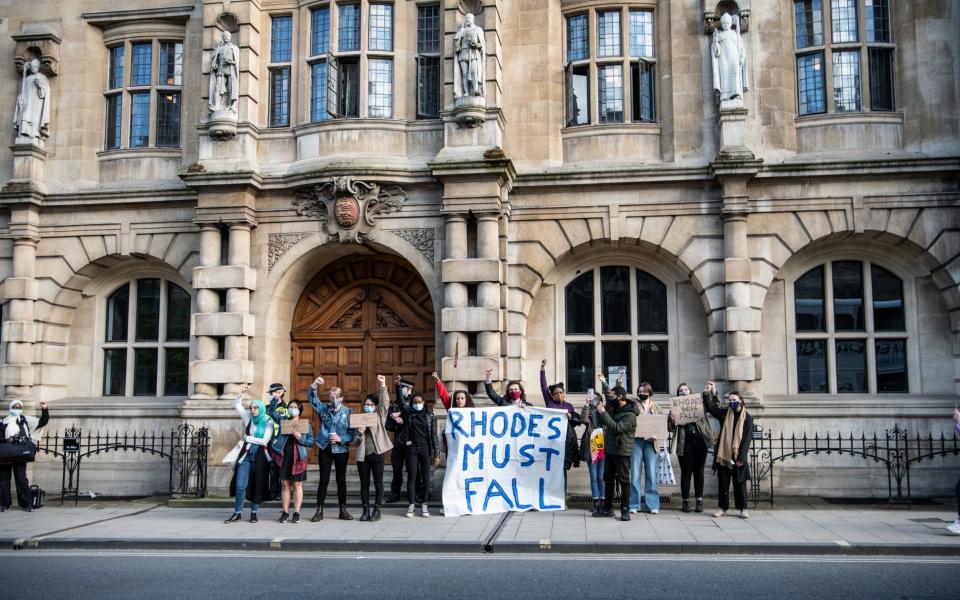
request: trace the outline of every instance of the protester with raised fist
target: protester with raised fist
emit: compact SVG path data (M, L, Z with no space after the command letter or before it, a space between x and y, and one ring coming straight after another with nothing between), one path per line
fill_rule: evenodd
M376 423L370 427L360 427L356 429L359 442L356 458L360 478L363 512L359 520L364 522L380 520L384 498L383 481L385 457L393 448L385 427L389 419L390 400L386 385L386 377L378 374L379 390L377 395L370 394L365 399L363 405L364 414L377 414ZM376 497L371 511L369 493L371 474L372 474Z
M627 398L626 390L619 385L611 390L613 398L606 403L598 402L595 407L604 430L605 454L604 479L608 497L599 510L592 514L596 517L613 517L612 498L615 483L619 483L621 520L629 522L630 478L630 463L636 429L636 415L633 402Z
M40 402L41 415L39 418L23 414L23 403L19 400L12 400L8 405L8 415L0 421L0 436L4 442L12 442L18 439L33 442L32 438L38 429L43 428L49 421L49 413L46 402ZM12 473L15 482L19 508L30 513L33 509L32 497L27 472L27 460L15 460L10 463L0 464L0 512L5 511L11 507L12 503L10 478Z
M346 502L346 472L349 454L349 446L354 436L354 432L349 425L351 411L343 402L343 390L337 386L330 389L328 403L324 403L319 400L317 392L324 383L323 377L318 377L308 388L308 399L311 405L318 414L321 422L315 444L320 448L319 465L320 474L317 495L317 509L311 521L316 522L324 519L324 507L330 476L331 466L335 467L339 513L338 518L342 520L354 519L347 511Z
M234 406L244 425L244 432L234 469L233 478L230 485L230 492L235 498L234 513L224 522L231 523L240 521L245 500L249 500L251 504L250 522L257 523L260 503L267 499L269 482L269 462L266 449L274 434L274 421L268 416L263 402L259 399L251 400L246 410L242 405L243 398L250 386L246 384L235 397Z
M682 512L690 513L690 483L693 478L696 503L695 511L699 513L703 511L704 469L709 447L714 446L716 439L707 419L706 403L716 397L715 383L709 380L701 397L704 404L704 417L695 422L681 425L674 425L672 412L667 420L673 434L671 444L676 451L680 468L680 483L682 499ZM677 396L691 396L690 386L682 382L677 389Z
M436 391L445 409L449 410L451 407L456 408L473 408L474 404L471 395L467 390L461 389L456 390L451 398L451 396L437 372L432 372L432 376L435 382Z
M512 380L507 383L506 396L501 396L494 390L491 379L493 369L485 369L484 380L485 390L488 396L496 405L500 406L515 405L515 406L528 405L526 398L525 391L520 381Z
M749 517L746 502L746 483L751 477L749 469L749 449L752 438L752 416L746 411L741 393L732 391L727 394L728 406L722 409L714 396L707 404L708 412L721 423L715 451L715 468L718 479L718 509L712 516L719 518L725 515L729 507L729 487L733 483L735 506L740 512L740 517L745 519Z

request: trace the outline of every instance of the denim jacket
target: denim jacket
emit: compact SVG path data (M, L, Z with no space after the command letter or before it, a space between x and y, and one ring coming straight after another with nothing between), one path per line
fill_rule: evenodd
M267 408L267 414L276 422L276 435L270 446L271 450L276 453L282 455L289 435L280 433L280 423L286 419L290 419L289 413L286 406L278 406L277 400L273 398ZM308 423L307 433L302 434L297 446L300 459L304 461L307 457L307 450L313 446L315 442L311 425Z
M307 389L307 397L311 405L318 414L321 420L320 429L316 438L316 444L322 451L330 444L332 453L337 454L348 452L350 443L354 438L356 430L349 428L349 416L352 412L345 404L341 404L340 411L334 411L331 404L321 402L318 397L315 388L311 385ZM330 443L329 436L335 432L342 440L338 443Z

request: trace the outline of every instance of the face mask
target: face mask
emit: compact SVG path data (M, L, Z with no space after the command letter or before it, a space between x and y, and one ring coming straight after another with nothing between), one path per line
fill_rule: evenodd
M423 410L424 406L423 404L413 404L413 407L414 411L418 411L418 412Z
M740 404L741 404L739 400L731 400L729 404L730 408L736 411L740 408Z
M680 395L690 395L690 390L684 388L680 390Z
M298 408L294 407L290 408L289 409L289 414L291 418L295 418L299 416L300 412Z
M332 397L331 400L332 403L335 408L339 408L342 402L342 399L338 397Z
M517 401L521 398L521 394L520 390L511 390L508 392L510 397L513 401Z
M401 387L401 394L403 398L405 398L409 395L410 391L409 389L405 387Z
M375 407L370 405L364 405L364 412L367 413L372 413L375 411Z
M22 409L16 408L11 408L13 409L9 409L9 414L14 417L19 417L22 413Z
M641 394L638 394L638 398L642 401L646 401L648 398L649 397L648 394L643 393L639 393Z

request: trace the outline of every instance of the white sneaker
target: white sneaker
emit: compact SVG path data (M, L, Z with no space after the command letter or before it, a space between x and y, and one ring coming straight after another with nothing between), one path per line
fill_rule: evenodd
M749 514L747 509L741 509L740 512L739 517L742 519L747 519L749 518Z
M655 514L653 515L659 514L659 509L651 509L650 512L650 514Z
M425 504L421 506L421 517L425 518L429 518L430 516L429 511L427 505L425 505Z
M629 514L637 514L638 512L638 510L634 509L630 509L629 512Z
M408 506L408 509L406 513L406 517L409 518L413 518L415 514L415 505L412 504Z
M726 514L726 510L722 509L718 509L713 513L712 517L717 518L724 517Z
M956 535L960 535L960 518L959 518L946 528L949 533Z

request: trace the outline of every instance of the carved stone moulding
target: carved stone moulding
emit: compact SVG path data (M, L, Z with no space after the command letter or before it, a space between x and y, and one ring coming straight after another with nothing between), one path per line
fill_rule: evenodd
M455 104L453 114L454 118L459 126L466 128L475 128L481 126L485 120L486 115L485 100L483 96L463 96L455 99Z
M50 23L24 23L22 31L11 36L16 43L14 60L17 73L22 76L25 63L35 58L40 60L40 71L48 77L55 77L58 73L60 54L61 37L56 29Z
M344 176L337 176L326 182L298 192L292 200L298 214L320 221L329 238L344 242L362 243L376 226L380 216L400 209L407 195L399 186L358 180Z
M719 26L720 17L725 13L729 13L733 18L733 28L738 30L742 34L749 31L750 12L750 0L740 0L740 2L733 0L721 0L714 5L710 0L704 0L703 33L710 36Z

